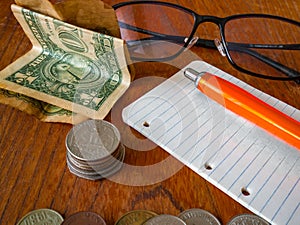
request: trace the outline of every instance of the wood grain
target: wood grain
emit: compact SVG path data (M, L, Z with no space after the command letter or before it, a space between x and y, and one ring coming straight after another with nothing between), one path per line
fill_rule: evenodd
M66 165L65 137L72 125L41 122L31 116L5 105L0 106L0 225L16 224L19 219L31 210L42 208L52 208L67 217L76 212L90 210L100 214L104 218L108 225L113 225L120 216L133 209L141 209L152 210L156 212L176 215L186 209L197 207L207 210L213 214L225 225L235 215L251 212L245 208L189 169L173 159L172 165L166 165L160 172L167 172L177 166L181 166L180 170L167 179L150 185L136 186L121 184L109 179L94 182L79 178L71 174ZM140 166L153 165L171 156L157 146L148 151L136 151L134 146L138 146L145 143L146 139L123 123L121 119L121 112L122 108L162 81L176 72L179 68L161 63L140 63L135 65L136 76L134 84L118 102L106 119L113 122L121 130L123 141L133 144L127 146L125 163L132 166ZM261 0L212 1L208 0L170 0L169 2L177 3L193 9L200 14L207 15L225 16L240 13L269 13L287 17L300 21L300 6L297 1ZM259 89L280 99L291 105L300 109L300 86L292 82L280 82L263 80L245 75L233 69L229 63L214 50L195 47L191 49L198 57L215 66L240 78ZM29 50L31 45L9 9L14 0L2 0L0 15L0 70ZM213 32L203 35L212 36L218 35L218 28L210 24L203 25ZM105 0L104 2L111 5L121 1L113 0ZM153 82L145 77L162 77ZM123 176L134 177L129 171L123 172Z

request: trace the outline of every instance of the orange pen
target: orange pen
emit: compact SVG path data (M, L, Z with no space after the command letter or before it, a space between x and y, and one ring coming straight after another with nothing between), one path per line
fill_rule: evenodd
M243 89L232 83L219 77L206 72L198 72L188 67L184 72L186 77L195 82L196 87L203 93L210 98L222 105L226 108L252 122L259 126L268 132L274 135L300 150L300 122L290 117L266 103Z

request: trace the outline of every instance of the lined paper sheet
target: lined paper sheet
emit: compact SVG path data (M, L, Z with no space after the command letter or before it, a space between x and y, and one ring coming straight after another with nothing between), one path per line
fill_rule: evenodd
M189 167L194 171L240 203L272 224L279 225L300 225L300 151L282 141L253 124L231 112L209 99L194 87L194 83L183 76L183 70L176 74L128 106L123 111L123 121L141 133ZM202 61L196 61L187 66L200 72L207 71L230 81L236 84L271 105L297 120L300 121L300 111L293 107L262 92ZM144 126L146 121L150 126Z

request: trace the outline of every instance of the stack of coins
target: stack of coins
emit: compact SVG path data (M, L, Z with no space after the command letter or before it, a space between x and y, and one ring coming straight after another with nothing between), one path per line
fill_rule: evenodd
M67 135L66 139L67 157L67 164L70 172L80 177L91 180L97 180L111 176L120 170L122 166L125 155L125 149L120 140L120 134L117 128L112 124L103 120L88 120L72 127L72 128Z

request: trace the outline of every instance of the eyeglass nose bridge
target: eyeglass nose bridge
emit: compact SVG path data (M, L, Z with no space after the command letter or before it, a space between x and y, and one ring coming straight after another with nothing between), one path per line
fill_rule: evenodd
M192 36L194 34L201 24L206 23L211 23L217 25L218 28L221 36L222 38L222 32L224 25L224 18L216 17L217 16L200 15L196 13L194 13L195 23L195 25L192 32ZM222 41L217 38L214 39L214 44L218 50L220 54L224 57L228 56L227 55L223 41ZM197 40L201 38L197 37L198 38Z

